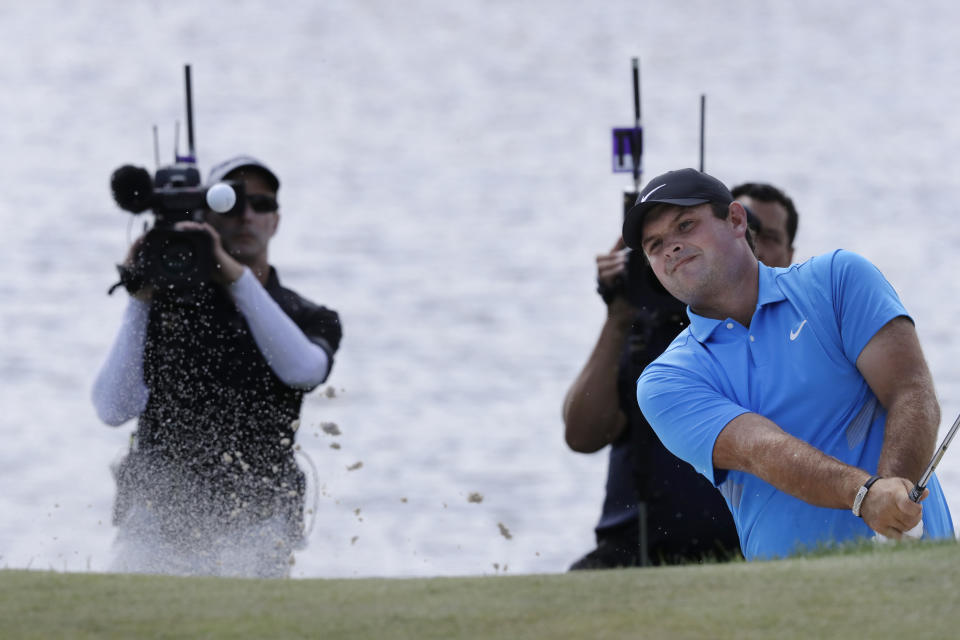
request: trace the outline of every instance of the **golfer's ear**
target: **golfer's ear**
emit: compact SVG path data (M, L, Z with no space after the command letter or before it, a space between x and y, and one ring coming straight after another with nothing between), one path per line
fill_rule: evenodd
M728 210L728 217L735 228L742 228L746 229L748 217L745 207L738 201L735 200L730 203Z

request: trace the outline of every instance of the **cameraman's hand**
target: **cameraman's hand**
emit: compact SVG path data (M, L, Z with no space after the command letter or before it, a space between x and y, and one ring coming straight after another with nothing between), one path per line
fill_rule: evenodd
M231 284L240 278L243 272L243 265L233 258L223 247L219 233L210 224L190 221L181 221L174 226L176 230L195 230L207 232L212 237L213 253L215 264L212 276L214 281L224 285Z
M129 269L135 269L136 267L146 234L142 234L131 245L123 262L123 266ZM130 296L142 302L148 303L151 301L153 293L153 285L145 284Z
M626 278L626 270L629 250L627 249L622 237L618 237L617 242L609 253L596 255L598 281L609 287L613 287L617 278ZM620 294L615 296L608 305L608 316L612 318L621 318L632 322L634 311L624 295Z

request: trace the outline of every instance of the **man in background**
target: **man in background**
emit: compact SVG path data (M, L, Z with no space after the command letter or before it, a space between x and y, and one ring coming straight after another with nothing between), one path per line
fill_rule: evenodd
M766 265L774 267L785 267L793 263L794 243L798 225L798 214L792 199L779 189L767 183L743 183L733 188L731 192L734 199L742 203L759 224L754 236L757 258Z

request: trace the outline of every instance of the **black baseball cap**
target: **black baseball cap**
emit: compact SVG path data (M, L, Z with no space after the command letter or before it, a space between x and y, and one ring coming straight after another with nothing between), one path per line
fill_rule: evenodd
M257 170L267 179L272 191L277 192L279 189L280 182L275 173L262 162L252 156L246 155L237 155L212 167L208 177L207 184L212 185L223 180L229 174L239 169L246 168L253 168Z
M692 168L686 168L668 172L650 180L639 194L636 203L625 215L622 232L623 240L628 247L639 249L641 245L643 224L646 213L659 204L669 204L683 207L711 203L729 205L734 199L729 189L716 178Z

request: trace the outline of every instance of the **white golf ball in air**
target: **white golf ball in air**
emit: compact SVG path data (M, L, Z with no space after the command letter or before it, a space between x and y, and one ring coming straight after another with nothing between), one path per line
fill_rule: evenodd
M210 209L219 213L224 213L231 210L236 202L236 194L233 188L227 184L223 183L218 183L210 188L207 192L206 197L207 203Z

